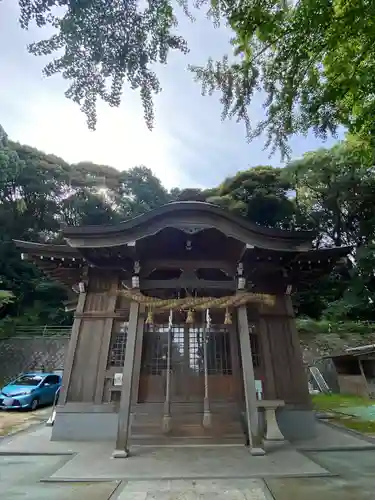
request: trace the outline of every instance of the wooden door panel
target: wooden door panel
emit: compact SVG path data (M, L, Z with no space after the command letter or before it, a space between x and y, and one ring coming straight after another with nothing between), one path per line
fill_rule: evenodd
M171 369L170 380L171 402L194 402L203 400L205 385L203 351L203 325L190 326L186 325L174 325L172 332ZM237 366L232 366L232 347L230 337L231 333L222 325L214 325L207 335L208 392L210 400L227 401L236 401L241 399L242 384ZM165 400L166 381L168 325L153 325L145 331L139 387L139 401L160 402Z
M233 375L213 374L208 376L208 387L209 399L212 401L218 400L233 401L237 401L239 398L241 390L240 380Z
M204 376L200 374L194 375L187 375L185 378L185 394L184 396L186 401L202 401L204 397Z
M139 385L138 400L140 402L163 402L165 398L165 376L161 375L140 375Z

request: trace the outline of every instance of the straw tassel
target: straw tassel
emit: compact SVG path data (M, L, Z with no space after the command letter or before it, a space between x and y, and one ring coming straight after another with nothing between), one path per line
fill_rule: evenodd
M187 313L186 322L188 324L194 323L194 317L193 310L189 309Z
M145 323L148 324L153 324L153 312L151 308L149 308L148 311L147 317Z
M206 312L206 322L207 330L209 330L211 325L211 318L210 311L207 307Z
M226 308L224 322L225 325L229 325L232 324L232 319L231 314L228 308Z

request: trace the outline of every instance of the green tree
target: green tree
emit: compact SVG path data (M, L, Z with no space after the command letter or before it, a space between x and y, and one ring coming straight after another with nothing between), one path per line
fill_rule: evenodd
M0 222L2 230L0 236L0 282L7 292L7 303L0 310L0 325L2 330L12 330L15 323L22 324L33 322L37 324L50 315L59 322L64 321L62 302L66 296L66 292L61 285L47 280L32 263L21 261L12 239L23 239L43 242L54 237L60 227L56 217L60 208L60 199L64 192L64 184L62 180L62 172L69 166L61 160L41 153L35 149L26 147L8 140L1 128L0 161ZM49 292L41 298L40 285L47 282L50 287Z
M82 111L86 114L89 127L94 129L97 118L95 110L98 97L113 106L120 104L123 87L126 82L132 90L138 90L142 101L146 123L150 129L153 123L153 95L161 90L158 79L151 67L157 63L165 64L170 50L176 50L186 53L187 49L185 41L174 33L177 23L170 0L157 0L145 3L137 0L120 1L90 0L61 0L57 1L45 0L19 0L21 12L20 23L26 30L33 21L39 27L52 26L55 32L50 38L30 45L28 50L34 55L44 55L59 54L44 68L44 73L49 76L60 72L71 83L65 95L81 106Z
M168 192L162 185L159 179L155 177L150 169L144 166L138 166L119 173L119 184L117 190L117 195L118 209L123 218L131 218L163 205L172 200Z
M186 189L173 188L170 192L170 197L172 201L190 201L207 202L211 198L217 194L217 188L206 189L194 188L184 188Z
M375 173L372 149L363 141L349 136L349 139L329 149L321 149L304 155L302 159L290 163L283 171L284 177L294 184L296 193L296 203L305 209L315 221L320 233L320 240L316 243L331 246L352 245L356 247L369 244L375 236L375 214L373 209L375 200Z
M245 122L250 138L265 132L268 138L267 144L280 149L284 155L289 153L288 140L294 133L305 133L312 128L317 136L325 138L328 133L336 133L338 125L343 125L352 133L359 134L364 138L374 140L375 132L372 117L375 109L374 84L371 76L375 66L375 4L370 0L301 0L297 2L249 0L241 2L224 1L220 5L220 10L235 33L233 44L236 60L230 62L227 56L218 64L210 60L206 68L192 67L197 79L203 83L203 91L210 93L220 89L224 106L224 116L234 116ZM248 114L248 107L257 89L262 89L265 95L265 118L256 123Z
M352 320L366 320L375 321L375 315L374 307L375 297L375 278L374 274L375 264L375 245L371 244L359 248L356 253L356 257L354 265L350 272L350 277L345 288L339 297L334 300L328 301L323 312L324 316L330 318L343 320L347 319Z
M268 138L268 144L285 154L289 153L288 140L294 133L305 133L311 129L320 137L336 132L338 125L343 125L351 132L370 140L374 139L375 83L372 77L375 67L375 3L371 0L301 0L297 2L281 0L211 1L203 0L194 3L197 7L208 6L215 22L222 20L234 31L233 54L216 63L210 59L206 67L191 67L195 76L203 85L203 91L209 93L218 90L222 93L223 117L234 117L245 122L250 138L265 132ZM153 116L152 95L160 91L160 85L154 70L157 62L166 63L169 50L187 51L186 42L177 35L177 16L180 6L188 14L186 0L157 0L145 3L140 1L70 0L19 0L21 11L21 26L27 28L34 21L39 28L50 24L56 32L48 39L32 44L28 49L35 55L57 55L45 68L45 75L60 73L71 83L65 95L79 104L87 116L90 127L94 127L96 120L96 103L99 98L114 106L119 106L124 84L140 92L147 124L152 128ZM248 107L259 88L265 93L265 119L258 122L248 114Z
M12 293L8 291L4 290L0 290L0 308L11 302L13 299L14 298Z
M269 166L258 166L239 172L234 176L225 180L218 189L217 196L210 196L208 200L243 216L255 223L267 227L276 227L290 229L305 226L307 222L298 211L292 193L293 186L283 175L282 169Z
M330 149L322 149L306 154L302 159L292 162L284 169L283 174L295 186L296 204L305 209L315 223L319 236L315 242L316 246L334 246L349 245L353 247L350 260L344 264L338 264L332 272L310 287L301 291L294 297L300 313L312 317L319 317L323 314L331 318L369 319L374 317L372 301L375 300L371 267L374 263L374 252L372 248L375 235L375 171L373 165L373 153L367 142L350 136L348 139Z
M116 223L124 219L138 215L170 201L171 196L147 167L138 167L122 172L108 166L84 162L72 165L53 155L48 155L33 148L9 141L4 130L0 127L0 222L2 230L0 236L0 274L2 307L0 311L0 327L10 333L16 326L27 324L66 323L71 322L71 316L64 311L63 303L67 298L68 291L61 285L48 279L30 262L21 260L19 253L12 240L17 239L39 242L63 243L60 230L62 224L76 225ZM13 295L14 300L9 302L7 290Z

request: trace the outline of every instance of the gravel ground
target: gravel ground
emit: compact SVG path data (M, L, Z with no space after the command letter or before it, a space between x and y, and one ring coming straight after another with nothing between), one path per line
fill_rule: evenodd
M9 434L26 429L32 425L43 421L47 420L51 412L51 408L48 407L39 409L33 412L29 411L5 410L0 410L0 437L3 437Z

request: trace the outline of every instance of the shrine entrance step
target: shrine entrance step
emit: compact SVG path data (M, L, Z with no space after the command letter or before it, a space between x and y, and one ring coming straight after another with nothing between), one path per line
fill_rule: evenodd
M183 447L194 446L245 446L245 439L243 435L233 436L222 436L218 437L206 436L200 436L178 437L161 435L159 436L142 436L135 436L130 439L130 446L161 446L170 447L179 446Z
M131 444L171 444L175 443L190 444L245 444L245 437L240 418L240 412L236 405L224 404L213 405L210 427L203 427L203 409L201 403L197 404L172 404L171 409L171 429L167 434L163 432L163 406L158 404L139 404L134 407L131 428Z

